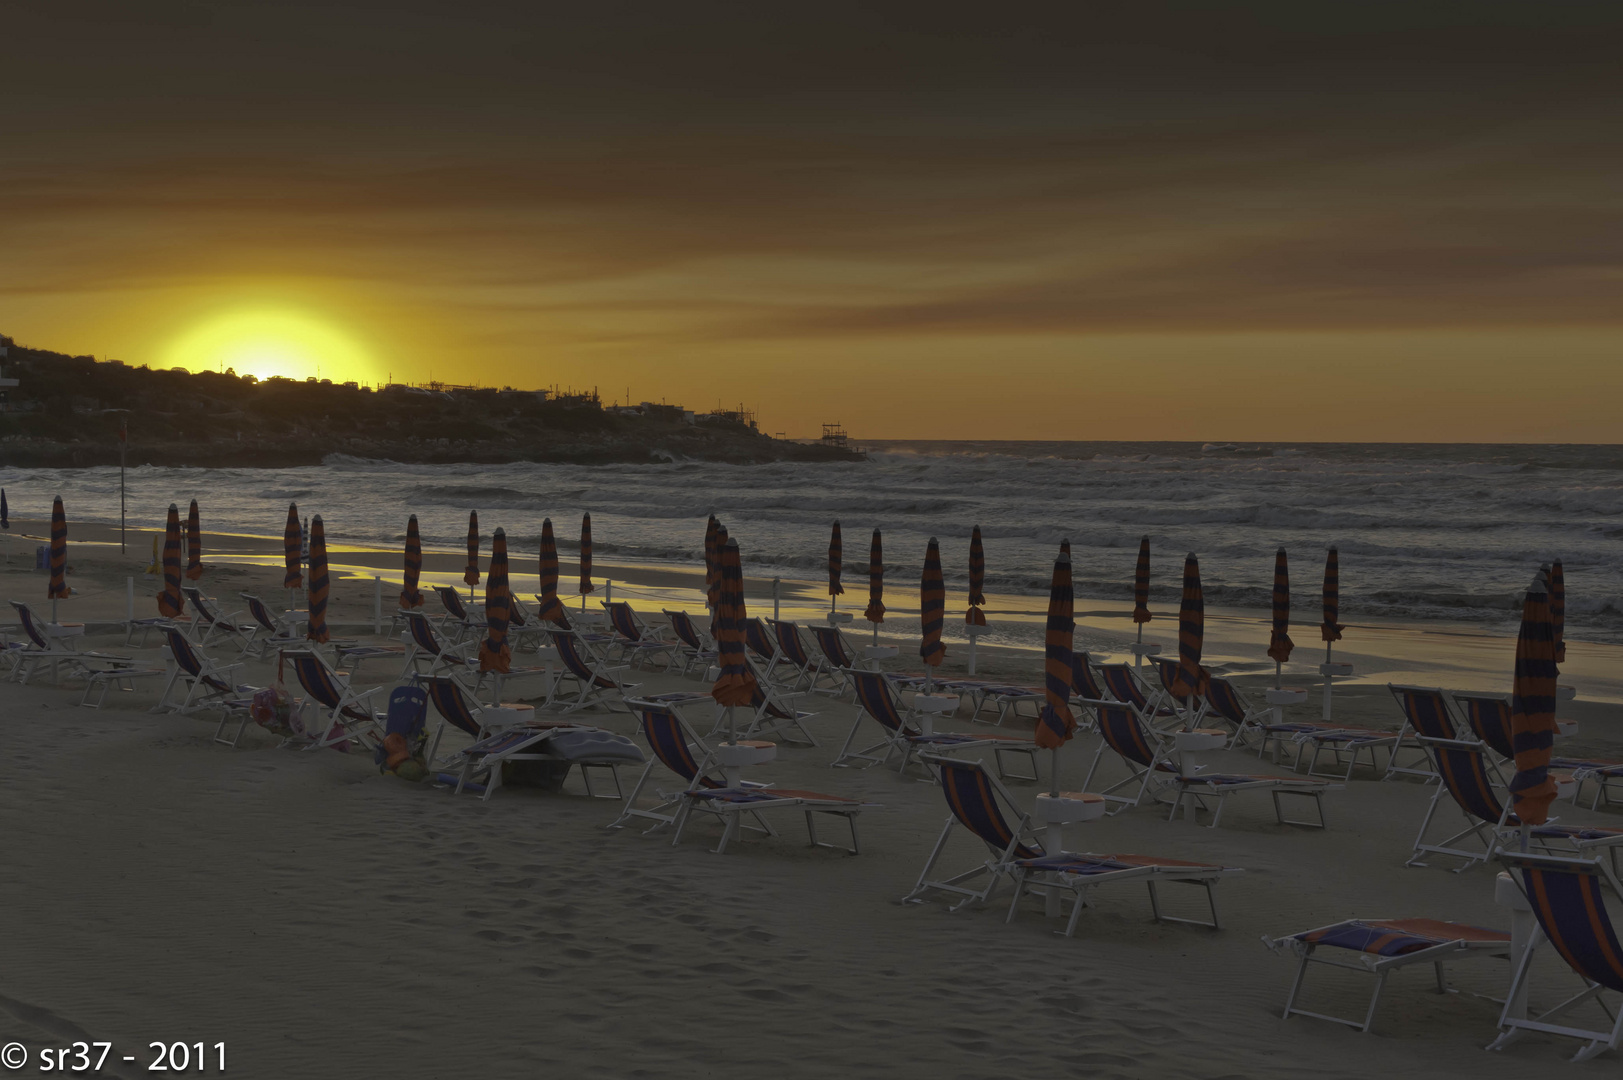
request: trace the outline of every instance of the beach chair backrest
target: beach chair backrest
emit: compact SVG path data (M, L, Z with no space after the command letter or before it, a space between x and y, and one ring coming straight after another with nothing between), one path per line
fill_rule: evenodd
M274 633L278 628L266 605L259 597L242 592L240 595L248 604L251 617L263 628Z
M207 599L197 587L183 587L182 592L202 622L212 626L220 619L209 604Z
M1131 704L1141 709L1146 707L1147 701L1140 689L1129 665L1125 663L1100 665L1098 670L1107 690L1117 701Z
M629 602L610 602L605 605L614 630L623 638L632 643L640 643L644 638Z
M337 708L342 700L342 692L321 657L310 651L296 651L287 654L292 661L297 679L301 686L317 703L329 709Z
M424 731L428 697L420 686L405 685L396 687L390 694L384 734L400 734L410 742Z
M1073 688L1079 697L1090 700L1099 700L1105 696L1101 690L1092 670L1091 657L1085 652L1072 652L1072 670Z
M706 787L718 786L715 781L699 776L700 765L693 756L684 725L671 709L661 706L644 705L640 708L644 735L656 757L675 774L690 782L697 780L700 785Z
M1623 952L1605 905L1605 879L1599 864L1588 860L1543 859L1511 859L1521 870L1524 890L1543 931L1561 956L1580 976L1614 991L1623 990Z
M1237 690L1226 678L1214 676L1209 679L1209 686L1206 696L1207 702L1219 716L1237 725L1244 724L1247 713L1246 707Z
M853 670L851 674L859 706L870 716L888 730L894 732L906 729L905 721L889 681L882 672Z
M773 642L766 632L759 618L749 618L745 624L746 636L746 642L750 650L763 660L769 663L775 659L776 652Z
M50 650L51 646L39 627L28 604L12 601L12 605L17 612L24 631L37 648L44 650Z
M1423 738L1452 740L1458 737L1446 700L1440 690L1420 687L1394 686L1392 690L1414 731Z
M1504 812L1504 806L1495 792L1480 748L1475 744L1452 741L1429 741L1428 745L1443 783L1458 805L1469 815L1489 824L1498 824Z
M427 616L418 611L403 611L413 643L420 649L432 656L439 656L442 650Z
M1514 757L1511 729L1511 703L1502 697L1494 695L1474 695L1455 692L1452 696L1464 709L1468 723L1475 735L1504 758L1509 759Z
M434 586L435 591L444 609L453 617L459 620L466 621L468 617L467 611L460 598L459 594L455 588L444 586Z
M665 612L674 632L684 645L696 651L703 651L704 647L698 631L691 618L685 611L669 610Z
M564 667L576 678L587 684L602 687L612 686L612 683L596 675L587 659L582 654L581 641L572 633L556 632L551 636Z
M517 595L509 595L509 624L515 628L522 628L527 625L528 613Z
M1142 766L1149 767L1155 762L1155 752L1149 743L1134 709L1129 704L1100 702L1095 706L1100 734L1106 743L1121 756Z
M170 652L177 666L186 674L195 678L201 674L203 666L201 658L188 640L177 629L167 628L165 633Z
M811 629L818 646L832 666L843 669L854 667L854 661L845 647L844 639L838 628L833 626L823 627L813 625Z
M1040 858L1042 851L1016 841L1016 835L1003 815L990 777L979 763L932 757L931 761L938 769L945 798L953 815L962 825L992 848L1000 852L1011 850L1014 858Z
M1155 657L1153 661L1160 682L1165 691L1176 701L1181 705L1186 704L1188 695L1178 692L1178 674L1180 667L1180 661L1174 658Z
M445 677L431 677L423 680L427 690L427 697L442 718L475 738L481 737L483 730L459 685L453 679Z
M771 623L778 646L786 658L797 667L805 668L812 662L799 635L798 625L792 622L773 619Z

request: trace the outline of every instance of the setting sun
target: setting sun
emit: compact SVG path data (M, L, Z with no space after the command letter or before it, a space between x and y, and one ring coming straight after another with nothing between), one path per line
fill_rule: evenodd
M235 370L237 374L263 378L278 376L296 379L319 377L339 382L349 380L369 381L375 378L372 359L358 342L328 325L303 315L289 312L246 312L218 316L192 329L174 343L165 356L165 364L195 371Z

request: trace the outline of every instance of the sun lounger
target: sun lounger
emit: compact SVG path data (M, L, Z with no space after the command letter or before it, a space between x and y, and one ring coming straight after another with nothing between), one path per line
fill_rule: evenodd
M665 609L664 613L667 617L678 642L675 654L682 660L682 675L697 667L702 675L710 665L716 661L719 654L714 645L685 611Z
M759 671L770 679L776 666L782 660L775 638L768 632L760 617L751 617L745 621L745 640L748 651L754 654L758 661L766 666Z
M464 677L477 676L478 659L470 654L477 646L477 640L467 640L457 644L442 642L434 631L430 617L419 611L401 612L406 623L409 640L404 656L404 664L400 678L403 682L415 675L432 675L455 673Z
M1397 732L1345 726L1302 725L1302 729L1293 737L1304 749L1311 748L1306 769L1308 776L1326 776L1349 781L1362 755L1368 753L1370 771L1378 777L1383 777L1388 773L1377 760L1376 751L1384 748L1388 753L1388 768L1400 745L1400 738ZM1327 754L1336 771L1326 772L1319 770L1320 758ZM1299 769L1302 758L1299 753L1297 764Z
M78 704L82 707L99 709L104 706L108 689L115 689L122 692L133 692L135 680L167 676L166 668L136 667L121 663L96 668L94 661L87 661L85 668L86 684ZM95 695L96 700L92 703L91 696Z
M1159 698L1150 698L1155 705L1171 701L1185 726L1192 727L1202 721L1209 708L1204 698L1198 693L1178 694L1178 673L1182 662L1175 656L1169 657L1150 657L1160 683Z
M1116 701L1130 705L1153 726L1157 723L1178 722L1182 719L1177 712L1160 703L1161 693L1147 693L1130 664L1126 663L1099 664L1097 669L1107 695Z
M914 714L904 711L896 696L895 686L885 673L854 670L849 673L855 688L859 711L846 740L831 766L848 767L855 763L887 764L894 758L898 759L898 771L904 773L918 752L940 754L986 748L992 748L999 777L1006 777L1002 757L1004 753L1026 754L1032 773L1019 779L1037 780L1036 743L1029 738L1004 734L925 731ZM879 742L859 750L851 749L866 716L880 726L883 737Z
M188 630L189 636L204 648L210 646L217 637L235 637L245 642L259 629L257 623L242 623L241 612L223 613L216 609L212 600L204 595L201 590L193 586L183 586L181 590L193 612L193 617Z
M224 703L252 693L255 688L234 683L234 674L242 667L241 663L223 664L206 656L177 628L164 631L168 650L174 667L153 712L171 711L186 714L208 707L223 707ZM177 686L185 690L178 702L171 701L171 696Z
M1389 754L1387 770L1383 777L1388 779L1396 775L1414 775L1430 780L1436 776L1430 765L1430 757L1416 739L1456 740L1462 738L1453 709L1445 692L1437 688L1392 684L1387 686L1404 715L1404 722L1398 732L1398 740ZM1405 749L1418 749L1422 755L1418 765L1399 766L1398 752Z
M254 622L256 630L246 636L243 643L243 655L249 655L262 660L279 649L302 646L302 623L287 617L290 613L275 615L259 596L243 592L238 594L246 603L249 616Z
M1233 732L1229 742L1230 750L1246 744L1252 732L1258 732L1266 739L1274 711L1271 706L1256 706L1249 701L1228 678L1213 675L1209 680L1206 700L1210 708L1209 717L1233 725Z
M1507 763L1514 759L1511 738L1511 708L1510 695L1502 693L1468 693L1455 691L1450 694L1465 715L1473 733ZM1569 772L1580 785L1573 802L1581 804L1583 785L1590 781L1597 783L1590 809L1596 810L1603 801L1609 806L1613 802L1610 787L1613 782L1623 782L1623 761L1552 755L1550 768Z
M99 671L120 667L134 669L139 665L132 658L115 654L76 651L64 643L83 633L83 623L48 623L38 618L27 603L11 601L11 605L17 612L20 626L27 640L21 647L6 650L12 662L8 675L25 684L42 665L51 667L54 677L60 666L66 665L71 676L90 677Z
M1065 936L1072 936L1090 890L1104 885L1140 881L1148 885L1153 915L1157 921L1196 922L1163 914L1155 886L1162 880L1202 885L1210 905L1211 923L1196 923L1217 928L1218 920L1213 887L1222 878L1242 872L1236 868L1135 855L1105 855L1046 852L1034 834L1030 817L1019 810L1010 794L980 763L930 754L929 763L937 770L950 813L913 889L903 899L904 903L922 903L933 891L963 898L948 909L987 902L1005 876L1015 883L1015 894L1007 917L1012 921L1022 894L1057 890L1072 893L1073 906ZM983 861L947 878L931 878L955 828L963 828L985 846ZM1015 820L1012 826L1002 810L1006 806Z
M845 679L831 668L823 656L813 657L800 636L800 628L796 623L784 620L768 620L783 663L795 670L795 678L789 683L790 689L798 689L803 685L808 692L837 695L844 691Z
M1615 901L1623 895L1615 870L1599 860L1576 859L1529 853L1502 852L1499 857L1526 896L1539 928L1516 967L1499 1023L1502 1033L1488 1048L1499 1051L1529 1031L1585 1040L1572 1061L1585 1061L1606 1050L1623 1050L1623 1006L1607 1008L1601 998L1606 991L1623 992L1623 951L1606 905L1608 892ZM1518 1001L1531 976L1531 962L1545 945L1553 945L1556 953L1584 983L1584 990L1535 1016L1519 1015ZM1607 1029L1586 1029L1569 1022L1553 1023L1592 1000L1602 1008L1612 1024Z
M1438 993L1448 993L1443 963L1473 957L1508 957L1512 936L1503 931L1425 918L1396 919L1354 919L1275 939L1264 936L1263 943L1276 952L1288 952L1300 959L1283 1012L1284 1020L1294 1015L1307 1016L1349 1026L1367 1033L1370 1029L1387 977L1395 970L1415 964L1433 964ZM1373 975L1377 980L1362 1022L1296 1007L1310 964L1318 964ZM1355 963L1318 953L1323 948L1354 954Z
M319 653L311 649L285 651L284 655L291 664L299 683L306 693L305 706L326 717L320 724L305 724L305 731L322 733L305 745L305 749L336 748L345 749L352 738L367 749L374 749L381 740L380 716L371 705L372 698L389 688L380 686L361 692L351 686L347 672L333 670Z
M1089 700L1082 703L1095 714L1101 742L1084 780L1083 789L1091 791L1094 777L1107 750L1113 752L1128 769L1129 776L1097 792L1116 805L1111 814L1140 805L1147 797L1156 801L1162 792L1174 786L1177 768L1172 759L1171 740L1140 723L1138 708L1120 701ZM1123 789L1131 791L1130 795L1114 794Z
M627 665L612 665L597 655L592 646L575 630L549 629L552 642L558 652L563 669L546 702L547 707L558 706L564 714L599 705L607 709L626 708L625 699L639 684L626 682L621 679L620 674L629 669ZM566 697L566 688L571 692Z
M805 722L819 714L800 709L797 702L806 694L789 692L765 679L755 662L746 654L745 661L755 678L751 699L747 707L751 710L747 722L739 726L734 715L734 729L739 738L772 736L781 741L807 746L819 746L816 739L805 726ZM709 734L713 736L728 728L726 708L718 707L714 726Z
M662 660L667 670L672 666L676 644L659 638L637 615L628 602L611 601L602 603L615 635L608 648L610 660L627 660L634 667L656 658Z
M443 608L443 614L436 619L449 634L453 645L459 645L472 634L482 631L485 626L485 620L482 614L470 611L457 590L449 586L431 586Z

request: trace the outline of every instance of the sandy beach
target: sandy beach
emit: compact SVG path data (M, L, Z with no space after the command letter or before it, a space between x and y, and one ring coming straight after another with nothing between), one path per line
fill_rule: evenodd
M780 786L851 794L883 805L861 817L861 856L807 847L797 816L781 816L778 838L752 838L714 856L715 825L699 822L676 848L665 838L606 830L617 804L587 797L577 774L559 794L507 787L488 802L381 774L367 754L289 751L252 725L236 751L213 743L214 716L152 715L157 686L112 696L103 711L76 708L77 686L51 685L5 686L0 731L13 780L2 788L8 868L0 892L13 929L0 999L5 1030L35 1053L76 1040L109 1040L136 1063L109 1062L105 1075L136 1076L152 1042L226 1043L231 1073L244 1076L707 1075L746 1070L791 1076L1002 1076L1084 1072L1102 1076L1509 1075L1565 1067L1566 1044L1531 1038L1504 1054L1484 1053L1495 1019L1509 973L1498 960L1454 965L1450 981L1465 993L1437 996L1419 968L1394 976L1371 1036L1312 1019L1278 1017L1294 966L1258 940L1347 918L1417 916L1508 926L1493 900L1494 871L1403 867L1432 789L1414 781L1376 781L1364 770L1326 798L1327 832L1276 825L1265 799L1236 799L1218 830L1165 820L1165 808L1142 807L1088 826L1088 849L1218 861L1247 871L1220 886L1221 932L1153 922L1140 888L1106 890L1069 941L1034 899L1006 926L1007 889L984 910L903 904L947 813L939 788L889 771L828 768L856 713L852 703L814 697L816 748L787 747L760 774ZM157 660L157 650L122 650L123 581L145 561L82 542L72 548L77 592L60 616L93 624L85 645ZM1580 699L1561 708L1584 729L1564 752L1623 753L1617 705ZM1371 979L1315 970L1306 1008L1360 1014ZM1337 719L1390 727L1401 719L1384 686L1338 688ZM279 570L220 562L203 579L211 594L277 590ZM371 580L334 577L334 623L369 632ZM1033 684L1041 670L1029 654L983 649L981 670ZM43 576L13 557L0 576L7 594L43 608ZM1079 789L1098 736L1083 733L1061 753L1061 787ZM978 847L961 831L949 842L948 863L975 864ZM693 689L697 681L642 672L643 690ZM592 712L587 722L632 736L628 714ZM1534 993L1554 994L1571 976L1547 963ZM247 663L238 678L262 686L275 678L270 664ZM369 662L365 681L394 681L396 662ZM1564 803L1563 820L1617 822ZM1254 756L1219 752L1223 766L1255 769ZM1025 810L1039 789L1027 782L1011 788ZM1171 911L1194 915L1193 899L1172 892ZM151 608L151 585L138 577L139 615ZM962 669L963 649L952 648L945 673Z

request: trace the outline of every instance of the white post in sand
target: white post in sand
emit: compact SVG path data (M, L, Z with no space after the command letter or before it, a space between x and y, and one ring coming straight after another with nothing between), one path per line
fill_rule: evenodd
M979 624L969 623L966 627L966 633L969 639L969 646L967 664L967 674L973 677L977 672L977 638L988 628Z
M774 613L773 617L774 621L779 621L781 617L780 612L780 587L781 579L775 576L772 580L772 592Z
M613 584L612 579L605 579L604 604L612 603L612 592Z
M381 628L382 616L382 585L380 576L374 574L374 635L379 635L383 632Z
M1331 660L1333 644L1327 641L1325 662L1320 666L1320 671L1324 678L1323 693L1323 720L1328 723L1332 716L1332 689L1333 677L1353 675L1354 670L1353 665L1346 663L1336 663Z
M126 577L126 631L128 636L132 628L135 615L134 577Z

